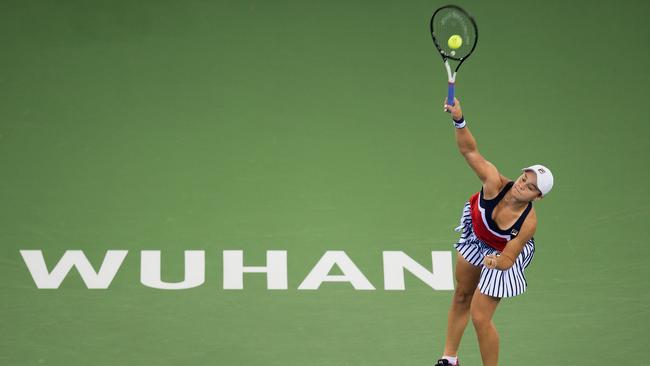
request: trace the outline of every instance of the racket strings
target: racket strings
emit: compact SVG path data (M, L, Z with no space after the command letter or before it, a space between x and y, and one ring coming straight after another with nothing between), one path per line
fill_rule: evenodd
M439 9L431 20L431 29L434 42L443 57L460 60L468 56L472 51L476 43L477 33L475 25L470 16L461 10L453 7ZM460 45L458 45L459 38L460 36Z

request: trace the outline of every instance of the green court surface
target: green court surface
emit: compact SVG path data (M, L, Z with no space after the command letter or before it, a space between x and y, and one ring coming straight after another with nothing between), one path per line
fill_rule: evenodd
M447 75L427 32L431 11L444 4L430 1L68 1L1 1L0 5L0 223L0 365L198 365L333 366L432 365L441 354L452 291L435 290L408 273L404 292L384 290L382 252L401 251L431 270L431 251L452 251L462 205L481 184L456 150L450 117L442 111ZM539 220L536 257L527 271L528 291L519 297L502 301L495 318L501 341L501 365L650 365L647 347L650 322L648 155L648 49L650 4L644 1L594 2L541 1L459 2L476 17L480 34L477 50L458 72L457 94L482 153L506 175L515 178L521 168L539 162L554 170L555 190L535 205ZM50 270L67 250L82 250L97 270L108 250L129 250L109 289L87 289L78 272L73 269L58 289L37 289L19 250L42 250ZM243 290L223 289L223 250L243 250L246 266L264 266L267 250L286 250L288 259L288 290L267 290L265 274L245 274ZM189 290L158 290L140 284L141 250L161 250L163 279L172 282L184 280L184 250L205 250L205 284ZM350 283L324 282L317 291L297 288L326 251L344 251L377 290L356 291ZM464 366L481 365L476 338L470 322L459 355Z

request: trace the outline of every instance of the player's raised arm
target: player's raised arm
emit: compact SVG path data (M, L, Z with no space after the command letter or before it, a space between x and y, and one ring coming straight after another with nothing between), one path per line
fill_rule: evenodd
M444 111L451 113L454 122L456 141L460 153L462 154L469 165L475 172L485 187L490 191L498 190L502 185L502 179L500 174L495 166L481 155L478 150L476 141L467 126L463 116L460 103L455 97L453 106L447 104L447 100L445 100Z

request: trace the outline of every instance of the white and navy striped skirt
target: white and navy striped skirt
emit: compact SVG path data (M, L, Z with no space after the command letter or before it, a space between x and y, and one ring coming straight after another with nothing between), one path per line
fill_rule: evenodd
M484 242L477 238L473 231L469 202L467 202L464 207L461 219L460 226L455 230L462 233L460 239L454 246L463 258L473 265L481 268L480 280L478 286L479 291L484 294L490 296L500 298L517 296L526 291L527 283L524 274L524 269L529 266L533 258L535 249L534 240L531 238L525 245L512 267L504 271L496 269L489 269L483 265L483 260L485 256L493 254L498 255L499 251L491 247Z

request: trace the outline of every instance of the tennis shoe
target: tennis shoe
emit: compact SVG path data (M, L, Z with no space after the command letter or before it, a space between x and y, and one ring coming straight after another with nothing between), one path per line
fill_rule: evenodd
M457 362L455 364L451 364L447 359L439 359L435 365L433 366L460 366L458 359Z

